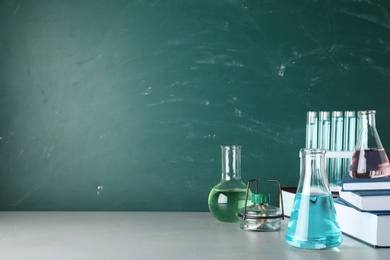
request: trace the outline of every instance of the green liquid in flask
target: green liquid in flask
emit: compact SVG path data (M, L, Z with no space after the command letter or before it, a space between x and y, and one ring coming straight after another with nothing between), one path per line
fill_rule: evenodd
M216 219L222 222L238 222L239 220L237 213L238 213L240 209L244 207L246 198L246 189L242 189L222 190L217 187L214 187L209 194L208 203L210 211Z

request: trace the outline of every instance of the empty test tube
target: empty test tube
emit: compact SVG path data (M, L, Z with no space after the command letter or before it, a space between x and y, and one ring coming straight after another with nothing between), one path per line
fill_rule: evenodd
M306 131L306 148L317 148L317 125L318 123L317 112L313 111L309 111L307 112Z

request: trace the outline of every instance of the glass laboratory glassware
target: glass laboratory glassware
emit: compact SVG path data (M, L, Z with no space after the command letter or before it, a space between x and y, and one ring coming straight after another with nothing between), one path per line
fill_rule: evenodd
M318 148L327 149L325 150L330 150L330 146L331 128L331 113L328 111L321 111L319 112L318 133ZM327 172L327 176L331 175L330 174L330 163L331 159L330 158L326 158L325 160Z
M259 179L249 180L247 186L246 201L247 203L250 184L252 182L256 182L256 192L252 194L251 202L253 203L252 205L243 207L238 214L240 221L240 229L247 231L256 231L265 232L276 231L280 230L281 224L281 220L284 219L283 204L282 196L280 197L281 205L282 209L276 207L269 204L270 198L270 194L261 193L258 191L258 187ZM281 194L281 190L279 181L275 180L267 180L270 182L278 182L279 190L278 194Z
M218 221L225 222L238 222L239 219L237 214L242 207L244 207L246 198L246 186L241 179L241 146L235 145L231 146L221 146L222 162L222 176L220 182L212 188L209 194L208 201L209 210Z
M370 110L366 111L359 111L358 114L360 126L358 128L358 134L355 149L352 156L350 168L350 176L356 178L378 178L390 176L390 167L389 160L380 140L376 127L375 117L376 111L374 110Z
M331 122L331 144L330 151L342 151L343 139L343 111L332 111ZM342 158L329 158L328 179L330 186L336 186L341 180L343 175L342 170Z
M344 114L344 132L343 137L344 135L343 144L343 151L351 152L354 150L356 142L356 112L354 111L345 111ZM349 171L349 169L351 162L351 158L344 158L342 159L343 163L342 162L343 166L342 167L343 171L342 173L343 175Z
M321 111L319 112L318 131L318 148L322 148L328 150L330 149L330 128L331 130L330 112L326 111Z
M306 131L306 148L317 148L317 131L318 125L317 127L318 121L318 119L317 112L313 111L309 111L307 112Z
M328 181L326 177L325 168L325 156L326 150L322 149L300 149L300 177L286 234L286 242L295 247L309 249L324 249L338 246L342 241L342 234L336 219L336 213L332 196Z

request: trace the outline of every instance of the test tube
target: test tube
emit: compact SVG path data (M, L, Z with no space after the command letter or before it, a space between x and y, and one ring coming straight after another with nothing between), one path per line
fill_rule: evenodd
M330 149L330 128L331 130L330 112L326 111L321 111L319 112L318 135L318 147L321 148L326 149L328 152ZM327 158L326 159L326 163L325 161L327 176L329 180L330 164L329 166L330 160L331 159Z
M332 111L331 122L331 148L330 146L331 151L342 151L342 145L343 145L342 141L343 131L343 111ZM342 162L341 158L330 158L330 164L329 175L328 177L330 186L335 186L341 181L342 175Z
M331 125L330 116L330 112L326 111L320 111L319 113L318 126L318 148L322 148L328 150L330 149L330 133Z
M317 125L318 123L317 112L313 111L308 111L307 113L306 132L306 148L317 148Z
M352 151L355 149L356 137L356 112L354 111L345 111L344 114L344 136L343 147L343 151ZM343 170L342 174L344 174L349 171L350 168L351 158L343 158Z

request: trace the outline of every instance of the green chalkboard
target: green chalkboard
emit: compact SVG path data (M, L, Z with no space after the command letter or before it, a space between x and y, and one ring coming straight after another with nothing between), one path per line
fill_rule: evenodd
M254 177L279 179L284 186L294 186L298 183L299 167L298 151L305 145L305 117L308 110L349 110L376 109L378 130L386 150L390 148L389 94L390 70L390 2L386 0L358 1L328 0L280 0L270 1L248 0L113 0L40 0L28 1L0 0L0 210L123 210L146 211L207 211L207 196L212 187L219 182L221 170L220 145L242 144L242 175L244 182ZM275 195L273 188L268 185L263 189Z

